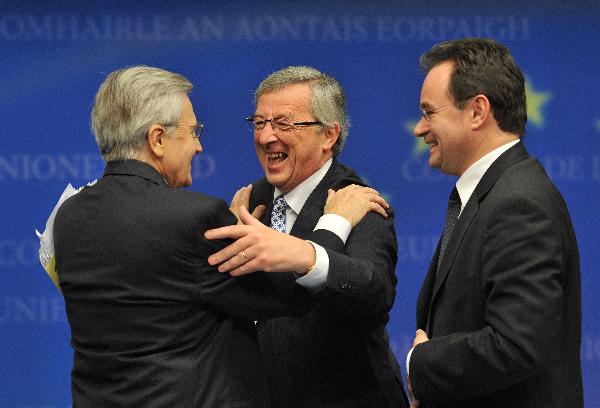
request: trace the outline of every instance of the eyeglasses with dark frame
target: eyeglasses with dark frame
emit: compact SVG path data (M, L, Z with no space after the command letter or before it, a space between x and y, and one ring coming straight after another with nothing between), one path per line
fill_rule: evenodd
M193 128L192 131L192 137L198 139L201 135L205 126L201 123L197 123L196 125L180 125L176 124L166 123L167 124L163 124L163 126L168 127L184 127Z
M446 104L427 110L421 108L420 111L422 118L426 120L429 123L433 114L441 112L455 104L459 104L464 102L474 97L472 96L457 101L455 102L450 102Z
M265 128L267 122L270 122L273 130L280 130L285 132L293 130L297 127L318 126L316 125L324 126L323 122L317 121L312 121L290 122L290 118L267 119L261 116L256 115L252 115L245 118L245 119L251 127L250 131L259 131Z

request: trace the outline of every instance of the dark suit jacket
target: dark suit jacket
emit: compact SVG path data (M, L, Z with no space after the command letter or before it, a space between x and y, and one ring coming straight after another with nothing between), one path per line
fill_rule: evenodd
M225 244L206 241L203 237L204 230L237 222L223 201L195 192L169 188L156 170L141 161L110 162L102 179L65 202L57 214L54 229L57 267L71 329L74 360L72 375L73 406L78 407L263 407L268 405L253 320L293 312L291 305L302 304L295 287L286 292L268 282L272 274L255 274L240 278L232 278L207 264L207 256Z
M417 309L417 327L428 330L431 340L415 347L410 362L410 375L413 392L423 407L563 407L575 408L583 406L580 360L580 334L581 324L579 256L575 236L566 206L561 196L537 160L528 155L522 143L518 143L499 157L486 172L462 212L436 274L439 245L420 293Z
M313 309L301 318L286 317L260 321L257 326L261 350L274 407L404 407L406 403L400 371L395 357L389 347L388 336L385 327L395 298L397 247L392 212L387 219L370 212L352 231L345 245L335 234L324 230L312 231L323 214L328 188L338 189L350 184L364 184L353 171L334 161L326 175L309 197L297 218L290 234L325 246L330 260L327 286L313 297ZM263 222L269 226L274 188L263 179L254 184L250 208L262 203L268 206ZM291 273L279 273L278 278L282 289L294 284L296 277Z

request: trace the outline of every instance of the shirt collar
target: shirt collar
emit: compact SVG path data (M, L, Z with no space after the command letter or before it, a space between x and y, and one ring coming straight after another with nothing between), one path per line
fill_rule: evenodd
M483 176L496 159L507 150L518 143L520 139L513 141L505 144L488 153L473 164L462 174L456 183L457 190L461 199L461 211L465 206Z
M333 159L331 157L321 168L288 193L284 195L285 200L288 206L297 214L299 214L303 206L312 192L322 180L332 164ZM273 198L274 199L283 193L277 188L275 188Z

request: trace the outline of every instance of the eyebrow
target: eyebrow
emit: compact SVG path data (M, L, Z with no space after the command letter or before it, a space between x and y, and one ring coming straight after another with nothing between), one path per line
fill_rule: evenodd
M293 115L289 114L282 114L274 116L273 116L271 120L289 119L291 120L293 119ZM261 119L266 119L266 117L265 115L257 114L252 115L255 117L263 118Z
M424 110L429 110L434 109L433 105L427 102L423 102L419 104L420 108Z

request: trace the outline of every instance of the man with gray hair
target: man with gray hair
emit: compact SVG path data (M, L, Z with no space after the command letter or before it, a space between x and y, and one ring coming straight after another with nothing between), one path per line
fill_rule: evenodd
M238 278L219 273L207 261L208 255L224 246L223 242L207 242L202 235L207 228L237 223L223 200L176 188L191 185L191 159L202 150L199 139L203 126L197 120L188 95L193 85L183 76L156 68L139 66L115 71L106 78L96 95L92 113L92 125L102 156L107 163L104 175L95 185L86 188L63 203L55 219L54 230L57 269L71 329L74 363L72 374L73 407L264 407L269 405L261 370L259 353L253 320L306 311L304 290L298 285L281 289L272 282L274 274L256 274Z
M335 79L309 67L288 67L272 74L261 83L255 94L255 113L247 118L253 131L256 152L266 177L237 192L231 207L245 225L229 226L209 231L205 235L208 239L233 238L238 240L209 258L209 263L219 266L219 271L238 276L258 271L292 271L276 274L278 290L286 291L298 283L312 290L311 308L301 317L281 317L258 320L257 329L262 359L273 405L283 407L407 407L398 362L390 349L386 326L395 297L397 248L392 212L384 202L350 169L340 164L336 158L345 143L349 127L343 90ZM261 206L267 209L261 223L251 217L246 208L253 210ZM359 205L359 196L369 194L372 198Z

